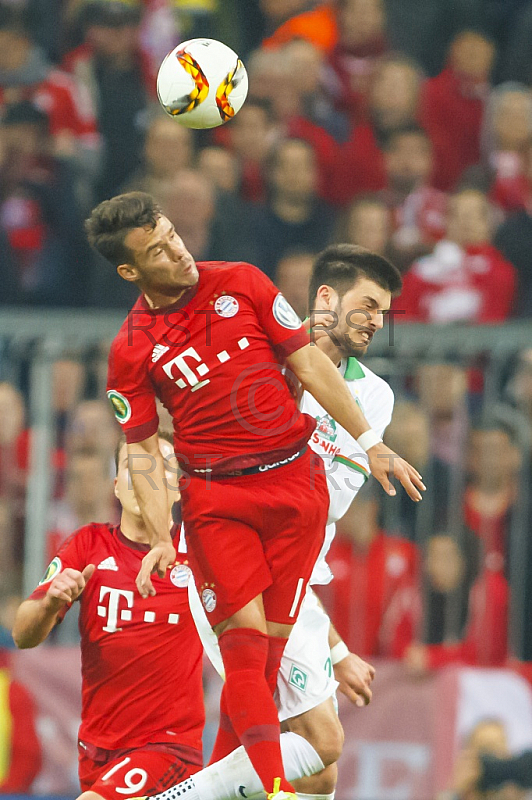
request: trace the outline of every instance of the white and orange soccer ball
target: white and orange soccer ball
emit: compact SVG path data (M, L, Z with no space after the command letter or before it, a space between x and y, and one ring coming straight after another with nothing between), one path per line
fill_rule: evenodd
M160 67L157 78L157 90L160 103L166 112L184 126L196 129L207 129L219 126L230 120L241 108L246 98L248 90L248 77L245 67L236 53L226 45L216 40L204 38L198 38L181 43L166 56Z

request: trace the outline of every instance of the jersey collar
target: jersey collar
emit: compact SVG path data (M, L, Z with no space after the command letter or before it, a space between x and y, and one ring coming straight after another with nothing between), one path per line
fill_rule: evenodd
M361 366L355 357L350 357L346 360L342 359L342 367L344 371L343 376L346 381L351 381L364 378L365 374Z

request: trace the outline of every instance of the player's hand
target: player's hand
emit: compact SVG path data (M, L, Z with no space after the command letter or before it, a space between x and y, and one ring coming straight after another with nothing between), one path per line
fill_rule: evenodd
M391 496L396 496L396 491L391 482L392 477L398 479L410 498L416 502L422 499L421 491L426 489L421 476L410 464L381 442L370 448L367 452L371 473L381 484L386 492Z
M315 343L321 339L330 335L327 332L328 329L334 329L338 323L337 315L324 311L320 310L311 312L310 317L305 320L304 324L307 331L311 337L311 341Z
M66 604L70 604L79 598L85 587L87 582L93 574L95 570L95 564L88 564L82 572L75 569L67 568L57 575L52 581L46 595L47 602L52 606L59 609Z
M150 596L154 596L156 593L151 580L151 576L154 572L161 578L165 578L166 570L173 565L176 559L176 550L171 542L165 541L157 544L143 557L141 568L136 579L136 584L139 592L144 599Z
M369 704L372 698L371 684L375 675L375 668L355 654L349 653L350 654L333 666L335 679L339 682L339 690L348 697L350 701L359 707Z

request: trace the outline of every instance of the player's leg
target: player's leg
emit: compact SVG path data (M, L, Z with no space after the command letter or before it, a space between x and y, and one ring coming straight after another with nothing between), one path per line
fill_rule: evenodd
M244 748L240 746L236 751L196 773L186 780L155 796L152 800L242 800L242 798L265 797L261 782ZM284 767L286 776L290 782L323 770L325 765L310 743L293 733L286 732L281 734L280 740Z
M248 496L253 483L249 481L212 481L208 490L196 479L192 479L184 498L183 511L191 564L199 594L211 625L217 631L226 679L222 700L222 723L215 749L217 757L234 747L236 736L244 746L267 792L273 792L276 778L280 778L282 791L293 791L285 778L279 741L280 731L277 710L266 677L269 647L261 592L271 584L271 574L265 559L262 543L249 516L249 509L253 507L253 497Z

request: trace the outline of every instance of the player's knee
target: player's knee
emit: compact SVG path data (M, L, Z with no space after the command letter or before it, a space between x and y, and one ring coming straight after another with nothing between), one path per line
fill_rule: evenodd
M339 719L331 704L330 708L324 705L288 722L288 728L302 736L312 745L320 757L325 767L335 763L339 758L342 752L344 740L344 732Z

